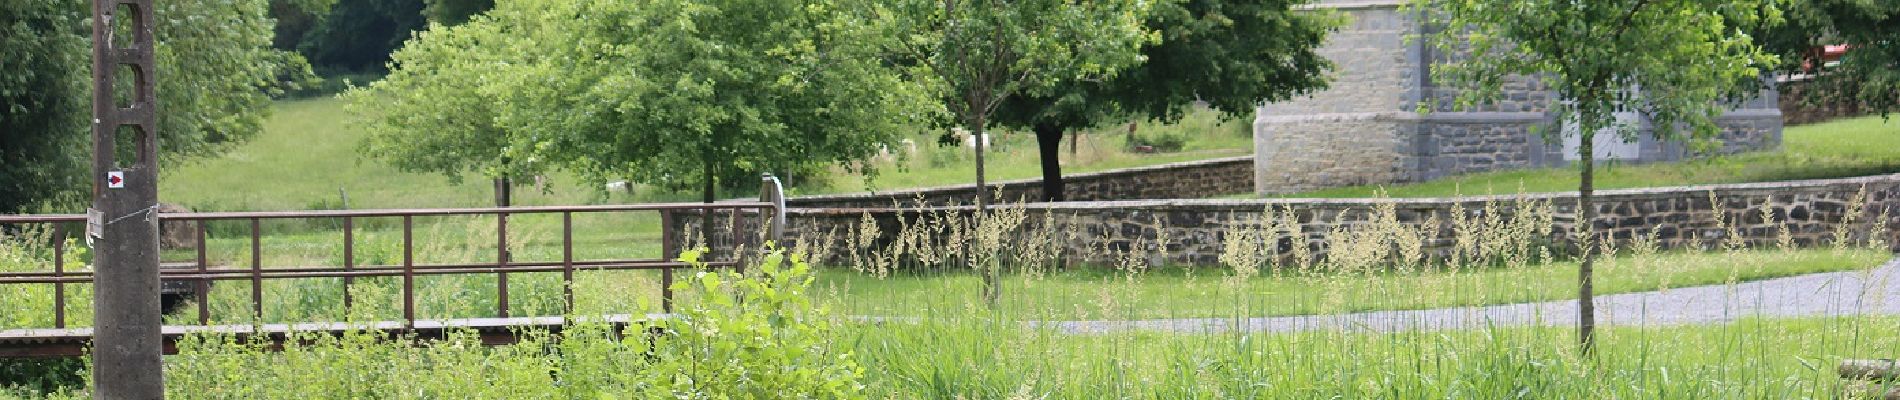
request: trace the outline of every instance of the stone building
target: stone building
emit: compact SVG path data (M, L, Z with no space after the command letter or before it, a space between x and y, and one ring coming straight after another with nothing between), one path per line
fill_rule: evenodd
M1330 89L1302 98L1260 106L1254 125L1256 192L1263 194L1294 192L1327 187L1420 181L1455 174L1519 168L1560 166L1576 158L1574 135L1565 144L1546 140L1537 127L1551 127L1556 118L1546 110L1558 96L1535 79L1517 79L1507 82L1500 100L1473 110L1453 110L1448 100L1456 96L1456 88L1433 80L1424 61L1438 58L1424 41L1406 39L1423 32L1412 13L1402 10L1403 0L1319 0L1316 8L1335 10L1348 19L1319 51L1336 64ZM1774 91L1769 90L1720 117L1722 153L1777 147L1781 138L1782 122ZM1676 160L1690 154L1682 143L1661 142L1642 134L1636 143L1625 143L1611 135L1601 135L1597 147L1598 158L1635 162ZM1420 101L1439 98L1430 113L1417 113ZM1629 114L1624 121L1644 127L1643 117Z

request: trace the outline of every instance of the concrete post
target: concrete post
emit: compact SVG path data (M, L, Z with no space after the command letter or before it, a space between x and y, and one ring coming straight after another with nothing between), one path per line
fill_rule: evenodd
M95 255L94 303L93 396L98 399L162 399L163 389L158 230L155 65L152 0L93 0L93 170L93 205L88 214L88 239L94 243ZM121 68L130 72L133 91L125 108L116 104L115 81ZM121 128L132 128L124 132L135 136L127 146L131 160L119 160ZM115 21L129 22L131 38L127 41L115 37Z

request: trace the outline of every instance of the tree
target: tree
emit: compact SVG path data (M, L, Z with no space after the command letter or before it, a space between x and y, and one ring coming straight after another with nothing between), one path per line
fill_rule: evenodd
M521 173L556 167L594 182L623 179L678 189L699 183L708 202L716 199L717 187L750 184L758 172L808 169L829 165L869 168L860 163L906 128L908 119L925 113L915 89L876 57L878 37L851 13L841 12L829 1L721 0L568 0L500 1L493 10L457 27L434 27L399 54L396 74L351 96L361 110L376 110L372 142L389 154L428 154L411 168L454 174L484 167L495 160L518 160L505 170ZM486 103L472 112L423 100L453 98L446 101Z
M1189 0L1174 2L1159 2L1145 22L1147 29L1160 33L1160 41L1141 46L1142 62L1103 80L1070 80L1046 92L1012 97L993 118L1000 125L1032 131L1037 139L1043 171L1043 201L1065 201L1059 147L1065 132L1137 116L1168 122L1178 121L1195 101L1204 102L1230 119L1252 114L1261 101L1279 101L1326 87L1324 74L1331 64L1314 52L1337 21L1318 11L1295 11L1305 0Z
M307 33L322 21L322 16L326 15L337 0L270 0L268 16L276 21L273 31L272 46L281 50L294 51L303 40Z
M542 173L550 167L541 162L510 162L509 131L495 121L504 95L512 90L500 77L510 74L520 64L541 54L520 48L522 25L493 21L454 26L439 26L417 34L416 38L391 55L392 72L383 79L344 94L348 108L369 133L363 151L405 171L440 172L452 182L460 182L464 175L472 173L499 179L508 176L526 176Z
M485 12L494 7L494 0L425 0L426 5L424 9L424 13L430 21L447 25L457 25L467 21L473 16Z
M335 0L328 10L303 36L296 49L322 72L328 74L341 72L356 73L372 73L383 72L391 54L411 37L412 32L426 28L427 23L423 14L424 5L422 0Z
M1414 6L1439 30L1425 38L1453 58L1433 67L1433 76L1463 86L1454 103L1462 109L1499 96L1504 82L1512 77L1537 77L1566 100L1550 105L1563 124L1574 124L1579 143L1579 195L1576 208L1581 258L1579 273L1579 344L1585 354L1594 352L1593 271L1596 209L1592 202L1596 135L1607 132L1627 141L1637 134L1634 127L1617 124L1615 112L1638 112L1651 120L1655 137L1671 140L1712 138L1719 131L1714 121L1726 108L1720 100L1738 98L1761 77L1761 68L1775 59L1742 30L1758 21L1775 19L1779 13L1773 0L1415 0ZM1571 130L1546 130L1548 136Z
M18 212L37 206L66 210L79 203L88 190L89 120L91 105L89 3L81 0L23 0L0 3L0 72L0 144L0 213ZM159 139L165 160L212 153L257 133L280 77L305 78L310 73L294 55L270 49L271 25L265 0L181 0L158 2L156 21Z
M1141 61L1140 47L1155 40L1155 34L1142 24L1152 5L1144 1L1120 0L1071 1L1067 0L896 0L883 3L875 9L890 36L898 38L892 50L904 63L915 63L914 76L933 84L953 123L974 134L978 213L987 213L989 195L984 174L984 146L994 112L1013 97L1048 95L1051 90L1071 82L1104 79ZM983 272L985 301L994 307L1000 294L998 267L979 260L975 265Z
M1779 55L1783 61L1778 67L1783 71L1793 73L1817 73L1819 94L1809 100L1855 102L1884 116L1900 108L1900 2L1849 0L1797 0L1788 2L1786 24L1764 24L1756 31L1770 50ZM1838 66L1825 69L1814 51L1822 45L1846 44L1850 49L1842 57Z
M0 131L7 132L0 135L0 214L17 213L42 201L57 200L74 201L86 186L84 171L90 166L78 155L86 153L86 117L89 112L88 40L79 31L85 29L83 7L79 2L51 0L0 2Z

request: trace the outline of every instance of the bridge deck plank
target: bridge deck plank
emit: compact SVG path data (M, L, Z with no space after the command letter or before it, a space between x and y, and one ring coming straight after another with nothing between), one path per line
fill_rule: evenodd
M176 353L175 343L179 338L193 334L223 334L244 337L262 334L276 342L292 332L340 334L350 331L378 331L391 334L413 333L423 337L441 337L452 331L469 330L478 333L485 344L495 345L513 343L516 330L522 328L557 330L570 324L568 318L559 316L440 319L415 321L413 328L402 321L346 322L312 322L287 324L237 325L168 325L161 328L167 355ZM93 336L94 328L67 328L63 329L20 329L0 330L0 358L41 357L66 357L83 355ZM573 322L602 322L618 326L672 317L668 314L648 314L642 315L617 314L589 317Z

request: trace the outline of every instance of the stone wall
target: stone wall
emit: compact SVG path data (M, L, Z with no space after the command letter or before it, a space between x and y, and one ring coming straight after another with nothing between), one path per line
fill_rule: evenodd
M1403 181L1409 167L1404 154L1409 150L1399 133L1407 129L1408 123L1391 114L1323 114L1313 117L1279 117L1272 119L1273 130L1256 130L1255 143L1256 159L1254 177L1253 188L1271 192L1299 191L1328 187ZM1355 132L1351 137L1340 136L1339 132Z
M1420 232L1434 232L1424 245L1427 252L1446 253L1466 232L1459 232L1454 212L1473 219L1489 216L1503 220L1526 216L1523 211L1546 210L1550 231L1540 238L1559 247L1567 246L1575 219L1574 193L1458 198L1358 199L1159 200L1020 204L1011 206L1022 211L1022 227L1003 240L1011 252L1042 247L1060 249L1069 259L1107 265L1128 252L1137 250L1153 264L1215 266L1227 240L1239 229L1256 229L1266 212L1287 213L1298 219L1302 239L1284 238L1277 245L1283 253L1298 242L1318 255L1328 251L1328 234L1355 231L1378 223L1376 210L1388 206L1395 223ZM1662 247L1707 246L1726 240L1731 231L1751 245L1775 244L1784 225L1796 245L1828 244L1838 228L1844 228L1856 240L1876 239L1892 246L1900 217L1889 214L1900 194L1900 174L1861 178L1603 191L1597 203L1601 216L1595 227L1620 243L1653 234ZM970 207L926 207L906 209L793 209L788 212L787 244L825 247L833 263L847 263L854 248L862 252L889 246L906 224L971 217ZM695 233L697 218L677 218L687 231ZM928 239L942 243L955 233L943 229ZM1765 202L1773 219L1764 219L1760 210ZM1848 207L1861 195L1860 209ZM746 226L740 231L755 232L757 226Z
M1065 196L1073 201L1156 199L1171 198L1205 198L1253 192L1254 156L1240 156L1089 173L1065 175ZM787 199L788 206L795 208L864 208L890 207L899 204L917 205L919 198L926 205L972 204L978 191L973 184L956 186L855 194L804 196ZM1000 190L1002 202L1036 201L1042 194L1041 178L993 182L991 191Z
M1565 144L1546 139L1560 128L1549 108L1558 96L1536 76L1506 77L1497 100L1464 108L1453 107L1460 87L1431 78L1429 60L1462 57L1461 53L1446 55L1423 41L1406 38L1427 33L1399 0L1321 0L1311 8L1333 10L1350 21L1330 36L1318 52L1334 62L1331 88L1304 97L1260 106L1255 122L1256 192L1263 194L1279 194L1350 185L1415 182L1464 173L1567 165ZM1781 128L1776 92L1767 89L1760 97L1737 105L1717 121L1723 129L1723 144L1714 150L1729 153L1778 147ZM1687 146L1639 134L1633 144L1607 143L1599 147L1599 159L1615 156L1625 162L1675 161L1692 155ZM1631 115L1627 121L1649 129L1641 116ZM1422 104L1432 112L1419 113ZM1627 148L1618 154L1611 147Z

